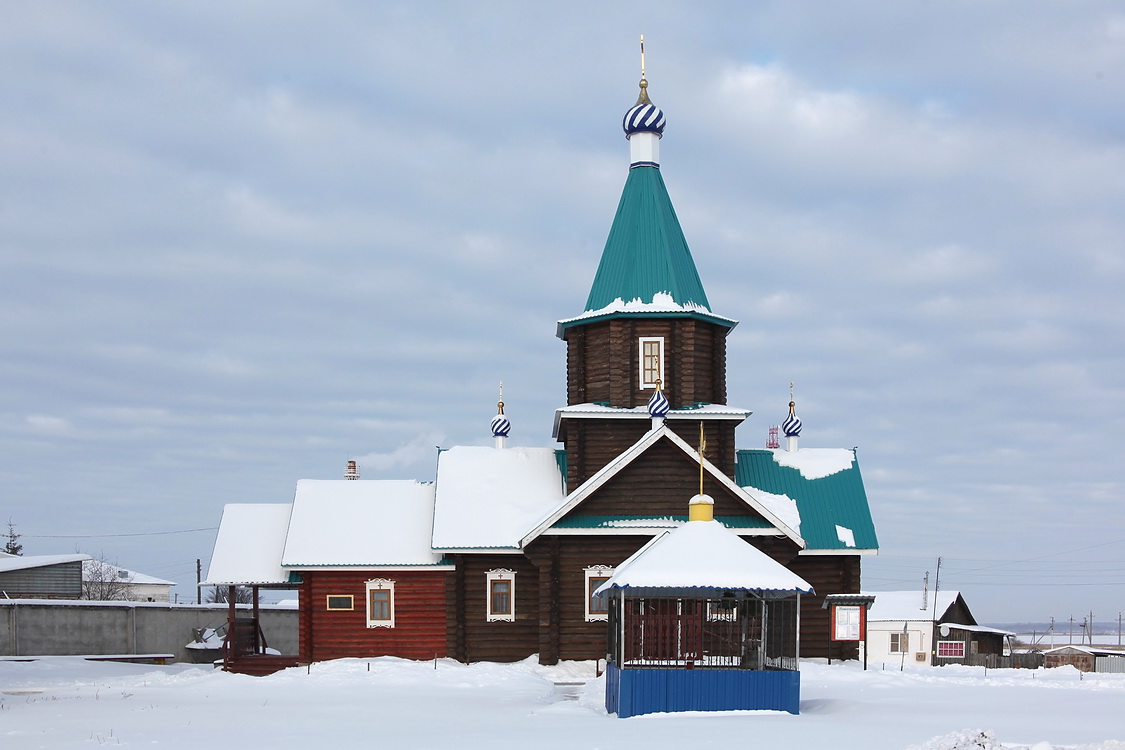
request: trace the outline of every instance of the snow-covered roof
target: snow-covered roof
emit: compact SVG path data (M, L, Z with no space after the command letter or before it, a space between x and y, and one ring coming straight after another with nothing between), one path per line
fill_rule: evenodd
M460 446L441 451L438 461L432 541L432 548L442 550L499 548L518 549L522 537L545 515L563 503L563 478L554 450L549 448L507 448Z
M923 609L923 594L919 589L909 591L885 591L863 592L875 596L875 600L868 612L867 618L869 622L880 621L933 621L935 610L935 597L937 617L939 621L944 613L953 605L959 595L959 591L940 591L936 594L930 591L925 600L926 605Z
M854 451L849 449L828 449L805 448L795 451L762 449L738 450L737 455L736 476L738 483L749 495L760 498L766 505L770 494L795 504L800 524L800 535L808 544L801 554L871 554L877 552L878 544L867 498Z
M292 508L292 504L227 504L224 510L208 570L206 585L254 584L273 584L288 582L289 575L281 566L282 553Z
M604 592L614 588L630 589L635 594L653 594L663 591L671 593L684 590L749 591L765 595L774 594L810 593L813 589L809 583L736 535L716 521L692 521L671 532L667 532L626 560L597 591Z
M597 403L584 403L566 406L556 409L554 418L553 435L558 438L562 418L593 419L651 419L647 405L627 408L623 407L614 407ZM701 404L693 407L683 407L669 410L666 419L692 419L697 420L703 418L743 421L752 414L752 410L720 404Z
M772 450L774 461L781 465L797 469L805 479L817 479L829 476L851 468L855 457L854 451L847 449L803 448L795 451L779 449Z
M108 575L130 585L156 585L173 586L177 583L144 574L102 561L96 561L91 559L83 562L83 580L91 580L91 574L99 579Z
M89 555L81 554L70 554L68 555L51 555L13 556L0 558L0 573L6 572L60 564L86 561L91 559Z
M410 480L306 480L298 481L281 563L286 568L333 566L434 565L442 558L430 548L430 533L433 521L434 485Z

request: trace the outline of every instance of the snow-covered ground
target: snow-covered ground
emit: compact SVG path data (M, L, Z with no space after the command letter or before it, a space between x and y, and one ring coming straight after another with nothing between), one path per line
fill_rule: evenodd
M1123 749L1125 736L1125 675L1084 675L1071 668L1035 671L948 667L864 672L857 664L802 663L802 715L765 712L662 714L621 720L604 713L601 679L580 686L555 685L589 676L592 665L578 663L547 669L533 663L464 665L448 660L420 663L391 658L326 662L257 679L190 665L161 667L88 662L76 657L50 657L34 662L0 661L0 748L69 748L110 745L168 748L350 748L355 747L469 750L480 748L661 748L742 747L850 750L984 748L1048 748Z

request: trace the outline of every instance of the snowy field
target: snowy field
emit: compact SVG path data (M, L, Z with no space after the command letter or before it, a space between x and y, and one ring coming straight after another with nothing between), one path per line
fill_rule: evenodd
M857 664L802 663L802 715L765 712L662 714L620 720L604 712L600 679L582 686L555 686L590 674L590 664L569 664L547 670L531 663L463 665L449 660L421 663L389 658L328 662L260 678L229 674L187 664L164 667L87 662L75 657L50 657L34 662L0 662L0 748L21 750L108 746L172 748L301 748L438 748L462 750L481 748L667 748L736 747L826 749L1072 748L1125 750L1125 675L1083 675L1071 668L1030 671L950 667L864 672Z

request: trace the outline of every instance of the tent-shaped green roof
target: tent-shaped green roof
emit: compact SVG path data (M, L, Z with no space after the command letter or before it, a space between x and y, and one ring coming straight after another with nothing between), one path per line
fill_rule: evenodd
M656 294L668 294L677 305L710 311L710 306L659 169L655 166L634 166L630 170L585 309L589 312L604 309L619 299L626 303L636 300L651 304Z

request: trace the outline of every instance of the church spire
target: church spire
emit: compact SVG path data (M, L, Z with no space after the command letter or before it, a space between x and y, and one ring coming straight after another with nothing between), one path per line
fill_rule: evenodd
M626 112L622 125L630 146L630 169L593 284L582 316L560 322L560 336L565 328L605 317L650 316L700 318L732 329L736 322L713 314L689 248L660 172L658 145L665 130L666 116L651 100L644 64L644 50L642 37L642 74L637 102Z

